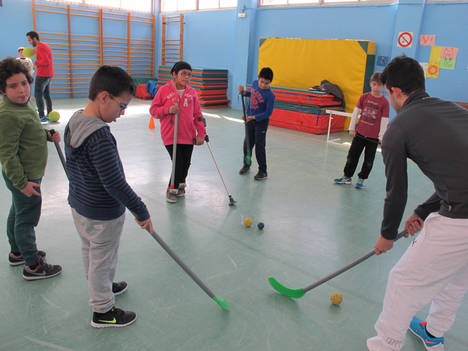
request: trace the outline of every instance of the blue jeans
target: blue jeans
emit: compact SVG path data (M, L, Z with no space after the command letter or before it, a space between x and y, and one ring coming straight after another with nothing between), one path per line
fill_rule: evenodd
M36 104L38 109L38 113L40 118L44 117L44 98L47 106L47 116L52 110L52 101L50 95L50 84L53 77L40 77L36 76L35 89L35 94Z
M12 252L21 253L27 265L32 266L38 263L38 253L36 245L36 239L34 227L38 224L41 212L42 197L33 195L28 197L22 193L19 189L15 188L9 178L2 172L6 185L12 194L12 202L7 221L7 234ZM41 179L37 180L29 180L39 184L41 183ZM40 192L40 190L36 188L36 191Z

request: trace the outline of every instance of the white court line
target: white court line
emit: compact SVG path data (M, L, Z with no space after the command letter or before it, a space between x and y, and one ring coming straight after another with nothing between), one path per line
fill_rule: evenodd
M204 112L202 112L202 114L207 116L217 118L221 118L221 117L220 115Z
M242 123L243 125L244 121L242 119L225 116L222 116L223 118L233 122L240 123Z
M40 345L45 346L52 349L63 351L73 351L75 350L71 349L57 345L39 340L28 336L24 336L24 338L28 339L28 340L36 343Z
M245 122L241 119L227 116L223 115L214 114L205 112L203 112L203 115L206 116L216 118L221 118L234 122L239 123L243 123Z

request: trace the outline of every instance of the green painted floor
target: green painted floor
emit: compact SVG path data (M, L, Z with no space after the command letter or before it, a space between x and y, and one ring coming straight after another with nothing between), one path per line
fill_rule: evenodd
M231 306L231 312L224 312L190 279L146 232L140 230L128 213L121 244L117 278L129 282L129 290L117 299L117 306L136 311L139 319L128 328L97 330L89 326L91 315L80 253L80 241L73 225L67 199L68 185L53 144L49 143L49 161L43 183L43 212L37 231L38 247L46 250L49 262L63 265L63 275L49 280L26 283L21 277L21 268L10 268L6 260L9 247L4 233L0 238L4 261L0 268L2 291L0 303L0 350L201 350L205 351L230 350L262 351L271 350L364 351L366 339L374 334L373 326L381 309L388 272L410 243L403 238L390 253L368 260L350 271L311 291L298 301L275 294L266 280L271 275L291 288L301 288L318 280L371 250L379 233L384 196L385 180L381 156L377 155L373 171L365 189L334 185L331 180L341 174L348 148L347 144L325 143L325 137L271 127L267 137L268 181L254 182L255 166L247 176L237 175L242 163L241 147L244 129L237 119L241 112L229 109L205 110L211 145L230 191L238 204L231 207L207 147L195 147L188 180L187 197L174 204L166 203L165 192L171 168L170 159L161 142L158 129L148 130L148 102L137 100L131 104L126 115L111 127L117 140L128 181L149 207L156 230L167 243L220 298L227 299ZM432 186L411 163L409 169L409 197L406 215L432 193ZM446 350L455 351L467 350L468 307L464 305L459 312L456 323L446 337ZM66 121L77 108L85 105L86 99L55 100L55 108L62 114L61 122L53 127L62 133ZM11 198L3 183L0 187L0 232L5 233L5 224ZM423 351L423 347L415 337L408 335L405 351ZM340 307L330 306L329 295L339 291L345 299ZM243 227L242 219L250 216L255 224L265 222L264 230ZM350 139L343 133L332 138ZM418 314L423 318L427 309Z

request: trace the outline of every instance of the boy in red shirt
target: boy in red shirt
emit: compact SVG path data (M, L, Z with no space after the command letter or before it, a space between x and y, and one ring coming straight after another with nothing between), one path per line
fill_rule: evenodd
M52 101L50 95L50 85L53 75L54 75L52 53L50 48L47 44L40 41L38 33L34 31L30 31L26 35L29 43L35 48L36 54L36 59L34 64L37 68L35 87L35 97L39 115L41 122L46 123L50 120L48 118L44 113L44 103L43 98L46 101L47 115L53 110L52 105Z
M361 170L358 176L359 178L355 186L358 190L363 187L364 180L368 178L373 165L377 147L381 141L385 132L388 123L389 111L389 103L382 93L383 87L381 80L381 73L374 73L370 80L371 92L365 93L361 96L353 112L349 129L349 133L353 138L351 146L349 150L343 176L333 180L337 184L351 184L353 175L358 164L361 153L365 148L365 155ZM360 113L361 117L357 129L355 128L356 120Z

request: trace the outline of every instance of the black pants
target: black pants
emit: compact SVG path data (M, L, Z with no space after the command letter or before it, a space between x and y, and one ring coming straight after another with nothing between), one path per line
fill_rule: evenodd
M251 152L255 145L255 153L258 165L259 165L259 171L266 173L267 172L266 155L265 147L266 145L266 133L268 128L269 122L269 118L258 122L254 120L247 123L247 128L249 140L250 152ZM244 166L248 166L245 162L245 158L247 154L247 143L245 138L244 140L243 150L244 156Z
M35 95L36 103L38 110L39 117L44 117L44 98L46 102L47 112L48 115L52 110L52 101L50 95L50 84L53 77L36 77L35 88Z
M177 189L180 183L185 183L186 177L187 177L189 168L191 164L191 160L194 144L187 145L189 144L177 144L176 155L175 175L174 180L174 188ZM166 148L172 161L173 145L166 145ZM169 186L171 181L171 177L169 180Z
M378 144L378 139L370 138L361 135L357 133L353 140L347 156L347 161L344 170L344 175L347 177L352 177L356 169L361 153L365 147L365 155L364 160L361 171L357 176L362 179L367 179L369 175L372 168Z

